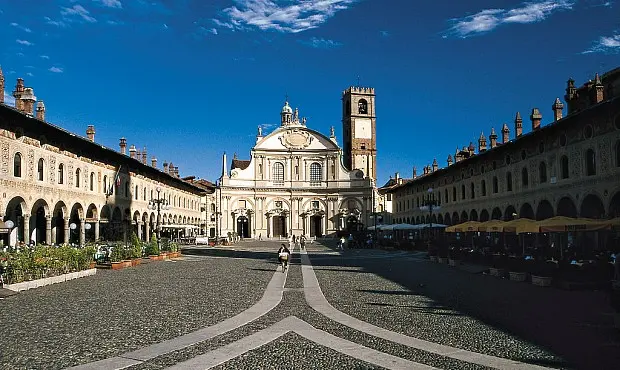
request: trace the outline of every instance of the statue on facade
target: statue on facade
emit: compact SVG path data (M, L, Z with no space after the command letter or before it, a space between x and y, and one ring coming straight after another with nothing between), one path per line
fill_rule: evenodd
M263 136L262 133L262 126L259 125L258 128L258 132L257 136Z

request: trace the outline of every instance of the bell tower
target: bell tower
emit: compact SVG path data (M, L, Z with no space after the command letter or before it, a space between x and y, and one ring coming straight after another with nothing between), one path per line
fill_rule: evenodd
M358 169L363 171L365 176L376 179L376 126L375 93L374 88L364 87L356 87L352 86L345 90L342 95L343 109L343 144L344 164L350 170Z

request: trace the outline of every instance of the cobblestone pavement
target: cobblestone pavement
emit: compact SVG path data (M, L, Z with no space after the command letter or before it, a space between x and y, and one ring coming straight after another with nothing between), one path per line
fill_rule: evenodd
M155 262L121 271L101 271L95 276L25 292L0 300L0 368L58 369L82 364L82 369L304 369L523 369L540 368L613 369L620 360L620 339L611 327L610 311L603 292L569 292L512 282L427 262L423 254L396 251L364 250L336 251L332 243L310 245L300 253L295 252L288 270L283 274L273 259L280 242L244 241L233 247L194 247L184 249L184 258L176 262Z

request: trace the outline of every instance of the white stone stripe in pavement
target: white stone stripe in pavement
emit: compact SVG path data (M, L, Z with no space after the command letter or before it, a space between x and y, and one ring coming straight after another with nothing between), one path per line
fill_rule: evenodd
M503 370L530 370L534 369L541 370L549 368L488 355L447 346L408 336L379 327L350 316L338 310L329 303L323 294L306 251L300 251L302 263L302 271L304 286L305 298L307 302L314 310L339 323L370 335L413 348L472 363Z
M200 329L194 332L157 343L114 357L69 368L71 370L114 370L123 369L171 352L182 349L207 340L235 329L244 325L258 318L272 310L281 302L288 270L284 275L278 267L271 280L261 300L246 310L230 318L211 326Z
M324 331L315 328L297 317L290 316L265 329L232 343L168 368L167 370L203 370L215 367L275 340L286 333L292 331L305 338L318 344L332 349L338 352L387 369L400 370L432 370L437 368L413 362L388 354L342 339Z

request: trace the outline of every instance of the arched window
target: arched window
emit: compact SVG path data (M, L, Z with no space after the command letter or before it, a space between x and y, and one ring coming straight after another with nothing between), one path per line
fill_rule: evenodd
M94 189L95 176L93 172L91 172L90 177L89 185L90 187L90 191L93 191Z
M596 175L596 161L595 154L594 150L590 149L589 148L586 152L586 175L589 176Z
M284 182L284 165L280 162L275 162L273 166L272 181L277 184L283 184Z
M461 192L463 201L466 197L466 191L464 183L461 187Z
M41 157L38 162L37 169L37 180L39 181L43 181L44 177L44 161Z
M361 114L368 114L368 110L367 101L364 99L360 99L358 103L358 113Z
M150 200L153 200L153 191L151 188L150 193Z
M310 182L313 183L320 183L322 179L322 168L321 164L315 162L310 165Z
M507 172L506 175L506 190L508 191L512 191L512 177L511 172Z
M616 143L615 153L616 165L618 167L620 167L620 141L619 139Z
M446 188L444 191L444 197L445 203L448 203L449 201L448 195L448 191Z
M124 191L124 195L127 199L129 196L129 181L127 181L128 182L125 182Z
M103 189L104 193L106 193L107 194L109 189L108 188L108 184L107 177L108 176L104 175L103 182Z
M78 188L80 187L80 181L81 171L78 167L75 172L75 187Z
M135 185L135 187L134 192L135 190L134 199L137 200L138 200L138 185Z
M545 162L541 162L539 165L539 175L540 183L546 183L547 181L547 173L546 166Z
M527 188L529 184L529 177L528 172L526 168L523 168L522 171L522 183L523 187Z
M64 182L64 166L61 162L58 167L58 184L63 184Z
M498 183L498 179L495 175L493 178L493 184L492 182L493 189L493 193L498 193L499 189Z
M483 180L481 182L481 192L482 196L486 196L486 182L487 181Z
M452 191L453 195L452 193L453 197L453 202L456 202L457 198L457 192L456 187L453 187L453 193Z
M216 207L214 203L212 203L211 206L211 212L214 213L215 213L216 209Z
M147 189L145 186L143 189L143 200L146 201L147 199Z
M14 169L13 173L15 177L21 177L22 175L22 158L20 153L15 153L14 158Z
M471 183L470 185L470 189L471 199L475 199L475 187L474 183Z
M561 176L562 179L568 179L569 177L569 164L568 157L564 155L565 156L562 156L560 160Z

